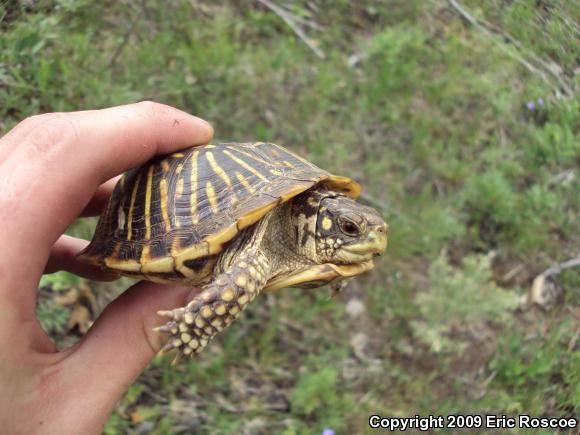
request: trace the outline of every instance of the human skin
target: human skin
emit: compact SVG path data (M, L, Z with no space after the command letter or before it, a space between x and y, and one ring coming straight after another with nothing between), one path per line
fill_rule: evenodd
M118 175L145 162L155 155L168 153L189 146L207 143L213 135L213 128L204 121L172 107L150 102L91 111L43 114L25 119L0 139L0 432L8 434L82 434L100 433L116 403L163 345L163 338L151 330L164 321L155 314L157 310L180 307L194 294L191 289L164 286L143 282L131 287L105 309L85 337L70 349L58 352L36 317L37 288L42 274L65 270L95 280L114 280L115 276L79 262L73 257L89 242L62 234L77 216L97 215L104 207Z

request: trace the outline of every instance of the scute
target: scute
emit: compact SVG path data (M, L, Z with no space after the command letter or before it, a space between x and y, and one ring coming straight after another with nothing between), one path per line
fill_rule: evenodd
M257 222L271 209L319 183L323 183L355 199L361 191L359 185L348 178L332 175L282 147L269 143L226 143L193 147L168 156L157 157L141 167L128 172L116 186L105 211L100 219L93 239L87 248L78 255L81 260L123 273L169 273L176 270L184 274L191 273L185 262L220 253L225 245L243 229Z

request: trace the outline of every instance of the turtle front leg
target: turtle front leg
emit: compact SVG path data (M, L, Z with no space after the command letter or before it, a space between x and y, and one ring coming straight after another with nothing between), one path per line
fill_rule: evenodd
M261 252L253 250L240 255L227 271L219 275L198 294L187 306L168 311L159 311L158 314L172 319L166 324L154 330L170 334L169 340L161 351L162 355L173 349L179 350L173 363L179 362L183 356L200 353L215 336L233 322L245 308L249 302L253 300L266 284L268 278L269 266L267 259Z

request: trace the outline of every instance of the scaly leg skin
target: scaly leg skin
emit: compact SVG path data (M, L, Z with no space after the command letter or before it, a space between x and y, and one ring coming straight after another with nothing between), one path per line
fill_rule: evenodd
M168 341L159 354L164 354L173 349L177 349L178 353L172 363L177 364L184 356L200 353L215 336L233 322L245 308L249 302L253 300L266 284L268 277L269 266L266 258L261 252L253 250L239 256L227 271L217 276L214 281L203 288L202 292L195 297L187 306L168 311L160 311L158 314L172 319L166 324L154 330L171 334Z

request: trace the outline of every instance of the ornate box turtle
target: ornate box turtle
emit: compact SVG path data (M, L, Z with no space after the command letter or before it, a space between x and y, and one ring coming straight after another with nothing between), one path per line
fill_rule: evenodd
M272 291L285 287L315 288L330 283L336 287L343 280L373 268L372 258L386 250L388 226L376 211L355 201L361 187L349 178L332 175L282 147L269 143L232 143L194 147L170 155L157 157L146 164L125 174L117 184L106 209L101 216L93 239L88 247L78 255L81 260L127 276L162 283L176 283L202 287L202 291L184 307L158 313L171 319L157 330L171 335L162 352L178 348L177 361L183 356L199 353L216 334L228 326L260 291Z

